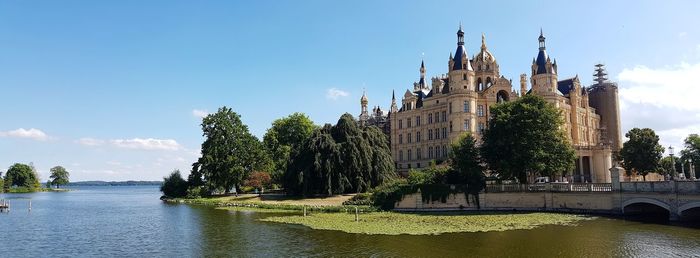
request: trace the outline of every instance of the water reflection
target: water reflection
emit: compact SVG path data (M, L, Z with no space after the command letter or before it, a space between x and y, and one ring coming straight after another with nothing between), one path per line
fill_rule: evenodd
M579 222L577 226L547 226L536 229L481 233L458 233L433 236L389 236L350 234L335 231L313 230L303 226L262 222L257 219L285 214L276 214L219 210L209 207L165 204L158 200L157 187L123 188L92 188L66 193L4 194L0 198L13 198L13 211L0 215L0 228L3 235L0 244L1 256L22 257L56 256L61 257L107 256L168 257L198 256L209 257L291 257L295 256L388 257L621 257L700 256L700 229L670 225L662 225L606 218ZM33 212L26 212L29 198L33 204Z

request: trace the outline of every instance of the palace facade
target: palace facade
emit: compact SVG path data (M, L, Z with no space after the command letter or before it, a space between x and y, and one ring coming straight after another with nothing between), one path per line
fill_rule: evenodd
M389 112L386 117L377 105L371 114L367 111L368 98L364 93L361 99L362 110L359 119L361 125L377 125L389 134L393 158L398 172L405 172L413 168L418 169L426 167L433 161L446 160L452 143L464 132L471 132L478 142L489 121L490 108L497 103L515 100L524 94L533 94L541 96L561 110L565 122L563 127L577 154L576 168L566 176L574 182L609 182L613 153L621 149L621 135L617 85L608 81L603 65L596 65L595 84L585 88L577 76L559 81L556 60L551 59L546 52L545 37L540 33L538 55L532 62L529 90L527 74L520 74L520 92L513 90L512 81L500 74L498 62L487 46L483 34L479 53L469 58L464 41L464 33L460 27L457 33L457 47L454 55L450 54L447 74L427 79L425 64L421 62L419 80L413 84L413 90L405 90L399 107L394 94Z

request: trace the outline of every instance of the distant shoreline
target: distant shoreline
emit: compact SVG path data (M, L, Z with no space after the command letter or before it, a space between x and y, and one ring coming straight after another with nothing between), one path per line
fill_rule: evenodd
M161 185L163 181L135 181L132 180L128 181L86 181L72 182L67 185L67 187L76 186L150 186Z

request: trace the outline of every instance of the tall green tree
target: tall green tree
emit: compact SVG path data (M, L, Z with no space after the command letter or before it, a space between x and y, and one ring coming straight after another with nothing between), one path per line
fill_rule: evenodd
M466 133L460 137L459 140L452 144L450 156L453 170L455 170L457 177L459 183L467 185L468 194L476 196L477 204L478 206L478 194L485 186L485 177L484 173L485 169L480 158L480 154L474 138L470 133Z
M272 168L270 173L274 182L279 183L283 174L286 170L292 150L303 144L304 141L309 138L316 127L308 116L302 113L293 113L287 117L278 119L273 122L271 128L269 128L263 138L263 143L272 160Z
M67 185L69 182L69 173L64 167L60 166L56 166L50 169L50 174L51 184L54 185L58 188L62 185Z
M501 179L517 179L521 182L527 182L528 176L556 176L573 170L576 158L574 150L561 127L564 124L559 110L541 97L533 95L527 95L515 101L498 104L491 109L492 117L482 139L481 154L483 158L487 163L490 170L497 173Z
M622 160L623 167L626 169L626 173L629 175L635 174L643 176L645 182L647 174L653 172L658 168L664 149L659 143L659 138L653 130L649 128L633 128L625 135L629 140L623 144L623 147L620 152L620 156Z
M33 166L28 165L19 163L15 163L10 167L6 173L5 178L5 187L8 188L13 186L22 187L26 187L31 189L35 189L40 187L38 176Z
M335 194L366 191L396 177L387 137L376 127L371 127L360 128L351 114L343 114L335 126L327 125L314 131L310 137L297 149L292 152L291 160L285 174L283 183L288 193L305 195L314 194Z
M684 148L681 152L681 159L682 165L686 166L685 172L690 173L690 166L687 164L694 164L696 170L700 170L700 135L696 134L690 134L684 141ZM689 175L691 177L698 175ZM697 171L696 174L700 175Z
M248 127L242 123L240 116L229 108L225 107L221 107L217 112L209 115L203 119L202 125L203 135L206 138L201 147L202 157L198 159L199 168L205 180L209 186L215 189L223 189L226 194L235 186L238 190L244 179L254 170L262 169L269 164L269 158L264 150L261 142L248 131Z

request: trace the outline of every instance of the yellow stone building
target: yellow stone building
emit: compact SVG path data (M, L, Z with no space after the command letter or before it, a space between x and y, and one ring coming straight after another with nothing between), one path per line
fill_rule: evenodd
M483 35L479 53L469 59L464 42L464 33L461 28L457 33L457 48L454 55L450 54L447 74L434 77L427 81L425 64L421 63L419 80L413 84L413 90L406 90L399 106L394 95L387 117L376 106L371 115L367 111L368 98L364 93L361 99L362 110L359 120L362 125L379 125L389 134L393 158L398 172L407 172L410 168L419 169L428 166L432 160L438 161L447 159L451 144L464 132L470 132L479 140L488 123L490 108L499 102L515 100L523 93L539 95L562 111L565 123L562 129L566 131L578 157L575 170L567 174L567 180L578 182L610 182L609 169L612 165L612 152L620 149L621 143L617 85L607 81L603 66L597 64L595 84L590 87L582 86L578 76L558 81L557 63L546 54L545 39L541 32L539 39L539 53L532 63L529 90L527 74L520 75L520 93L513 90L512 81L500 74L498 62L487 46Z

